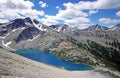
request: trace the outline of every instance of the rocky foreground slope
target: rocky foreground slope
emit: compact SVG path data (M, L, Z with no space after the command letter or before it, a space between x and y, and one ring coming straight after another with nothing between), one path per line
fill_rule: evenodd
M2 49L0 49L0 78L120 78L118 75L120 73L110 71L110 70L102 68L100 70L98 69L86 71L69 71L62 69L47 65L43 64L42 63L31 60L18 55L7 51Z

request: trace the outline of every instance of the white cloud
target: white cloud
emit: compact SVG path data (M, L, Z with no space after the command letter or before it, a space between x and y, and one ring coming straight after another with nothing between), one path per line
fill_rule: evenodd
M74 6L75 7L77 7L79 9L107 9L120 8L120 0L113 0L115 1L111 0L99 0L91 2L89 1L80 1L79 3L75 3ZM68 2L66 5L69 4Z
M101 18L100 20L99 18L99 22L106 24L116 24L120 22L120 20L116 19L105 18Z
M71 25L78 24L79 25L80 24L89 23L91 21L87 18L81 17L77 18L74 18L69 20L65 20L66 23Z
M65 3L62 5L66 8L64 10L60 9L56 15L55 17L57 18L61 18L64 22L70 25L81 26L85 25L86 26L85 24L87 24L87 25L91 23L90 19L85 17L89 17L87 16L98 13L99 9L107 9L120 8L120 0L114 0L116 1L108 0L98 0L94 1L90 2L92 1L80 1L77 3L70 3L72 2ZM101 22L108 23L106 24L112 23L112 24L117 22L120 20L115 20L114 18L114 20L106 18L98 20ZM83 10L88 10L88 12L84 12Z
M88 14L90 15L98 13L99 10L89 10L89 13Z
M0 23L4 23L9 22L9 20L1 19L0 18Z
M42 1L39 1L40 6L43 8L47 7L48 5Z
M65 23L69 24L70 25L74 25L72 24L76 25L80 25L87 22L86 21L88 22L89 19L88 18L84 18L88 16L88 13L83 12L83 11L73 7L71 2L70 4L69 2L69 6L66 6L66 4L62 4L66 7L63 11L59 6L55 7L58 9L58 13L54 16L48 15L44 16L46 17L42 19L42 23L43 22L49 25L54 24L60 23L58 22L59 20L64 22ZM75 21L77 22L72 22Z
M66 19L80 17L84 17L88 16L88 14L83 12L83 11L70 7L72 8L69 7L66 7L65 10L63 10L58 6L56 6L56 9L58 9L58 13L54 16L50 15L46 15L45 17L46 19L59 20L63 20L64 21ZM72 4L72 3L71 2L71 4ZM63 3L63 5L64 5L64 4Z
M54 16L48 15L47 14L43 20L42 18L42 22L44 22L50 25L51 24L55 24L60 23L57 21L64 21L62 22L66 23L70 25L74 25L72 24L77 25L86 24L84 23L89 22L91 21L87 18L84 17L86 17L90 14L83 12L83 11L78 9L74 7L72 3L68 2L70 3L66 5L67 4L63 4L63 6L67 7L63 10L58 6L56 8L58 9L58 13ZM91 14L93 14L92 12Z
M91 21L87 18L83 17L80 17L78 18L69 19L65 20L66 25L67 24L70 25L80 26L82 24L89 24L90 22Z
M27 0L16 0L18 1L14 0L0 0L0 17L1 21L0 21L1 23L3 19L4 22L4 20L13 19L27 17L31 17L38 18L38 16L43 16L44 15L44 11L39 11L35 9L32 9L32 8L34 5L31 1Z
M88 16L87 13L83 12L83 11L78 9L73 3L69 2L68 3L64 3L63 6L67 7L66 8L65 10L59 10L58 14L56 15L59 17L70 18L79 17L79 16L83 17L87 17Z
M12 18L13 19L22 17L18 14L18 10L6 9L5 10L0 12L0 18L3 19L11 19Z
M120 12L119 10L116 14L116 15L120 17Z
M62 9L58 6L56 6L56 9L60 10Z
M56 20L54 20L50 18L41 18L43 19L39 19L39 21L46 25L50 26L51 25L57 24L59 22Z
M44 15L44 11L38 11L35 9L31 10L33 9L28 9L26 10L21 10L21 14L28 16L26 17L31 17L38 18L38 16L43 16Z
M65 10L59 10L58 14L56 16L60 18L69 18L80 17L78 16L84 17L88 16L87 13L82 12L81 10L69 8L68 10L68 8Z
M46 15L44 16L48 19L55 20L65 20L65 18L60 17L56 16Z
M61 20L65 23L71 25L72 26L73 25L77 25L77 26L82 24L89 23L90 23L90 20L87 18L83 16L82 18L79 14L80 13L77 14L76 15L74 10L73 12L71 11L70 11L72 13L68 13L70 12L68 11L64 10L66 11L62 10L61 10L57 13L59 14L56 14L56 16L45 15L45 18L41 19L41 21L45 24L50 25L60 23L57 21ZM77 10L76 12L77 13Z
M19 0L15 1L17 0L0 0L0 5L1 5L0 9L4 10L5 9L30 9L35 5L33 3L29 1Z
M80 1L77 3L70 3L72 2L65 3L62 5L66 8L64 9L63 9L58 6L56 6L56 9L58 9L58 13L54 16L48 15L44 16L46 17L42 19L43 22L48 24L51 25L49 24L54 24L59 23L59 20L61 20L65 23L70 25L71 26L78 26L80 28L84 28L90 26L91 22L89 18L86 18L90 15L91 15L95 14L99 12L99 9L107 9L120 8L120 0L114 0L116 1L110 0L97 0L95 1ZM109 18L101 18L99 21L103 23L110 24L110 23L114 24L118 22L120 20L113 19L113 20ZM87 12L83 11L85 10L89 11Z

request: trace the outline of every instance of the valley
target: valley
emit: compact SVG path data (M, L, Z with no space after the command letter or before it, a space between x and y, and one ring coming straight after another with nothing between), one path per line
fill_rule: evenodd
M1 54L5 52L11 55L11 52L14 53L15 53L16 50L23 49L38 49L41 51L45 52L49 52L55 55L60 59L64 61L71 62L77 64L85 64L89 65L95 69L89 72L91 72L93 71L101 73L106 72L104 75L108 74L107 75L106 77L99 77L102 78L119 78L119 76L112 72L115 72L120 73L120 28L120 24L118 24L111 28L104 27L97 24L81 30L81 29L72 28L69 26L65 24L54 25L48 26L38 22L37 20L29 18L20 19L16 19L10 22L1 24L0 27L0 40ZM16 57L19 56L17 57L24 58L15 54L12 54L13 55ZM54 68L57 70L64 71L58 68ZM53 78L57 77L52 75L51 77ZM3 67L4 71L6 72L5 67ZM92 76L94 77L90 76L93 78L100 78ZM21 71L20 72L16 69L14 70L17 70L19 74ZM3 59L3 56L1 56L1 59ZM69 76L68 78L72 78L72 75L71 77ZM12 73L7 73L9 75ZM10 71L13 71L11 68ZM74 77L77 78L77 75ZM107 71L105 70L103 69L107 69ZM65 71L67 72L69 72L70 71ZM13 59L15 58L13 57L12 57ZM36 68L35 71L37 71ZM59 76L58 73L57 76ZM32 63L31 64L34 66ZM56 73L51 73L54 74ZM64 77L59 77L62 78ZM83 77L86 78L88 77Z

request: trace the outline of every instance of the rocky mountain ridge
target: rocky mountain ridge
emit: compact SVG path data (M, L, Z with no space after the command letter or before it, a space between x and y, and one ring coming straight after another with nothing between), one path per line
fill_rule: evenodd
M98 25L94 25L89 27L88 28L83 30L72 28L67 25L63 24L59 25L53 25L49 26L43 25L44 24L38 22L37 20L29 18L24 18L26 19L17 19L12 21L8 23L2 24L0 26L0 47L9 51L14 51L18 49L25 48L39 48L40 50L49 52L50 51L54 54L56 55L63 60L68 61L70 61L76 63L83 63L88 64L94 67L99 66L108 68L120 71L120 59L119 61L120 55L120 24L116 25L115 28L109 28Z
M101 30L103 31L106 30L110 29L104 26L101 26L97 24L95 25L90 26L87 28L82 30L90 31Z

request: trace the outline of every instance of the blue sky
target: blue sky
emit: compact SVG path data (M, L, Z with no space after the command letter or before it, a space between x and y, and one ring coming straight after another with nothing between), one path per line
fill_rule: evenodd
M119 23L120 23L120 0L84 0L1 0L0 3L1 7L0 8L0 22L7 22L10 20L12 20L18 18L22 18L29 17L34 18L41 22L42 23L47 25L58 24L67 24L73 27L76 27L82 29L94 24L98 24L109 27L113 26Z

